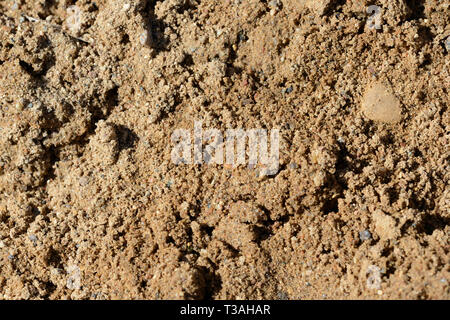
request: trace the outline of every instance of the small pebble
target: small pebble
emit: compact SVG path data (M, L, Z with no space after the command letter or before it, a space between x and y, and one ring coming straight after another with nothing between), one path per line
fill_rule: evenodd
M68 27L70 31L76 34L80 31L82 23L82 13L79 7L75 5L74 5L67 7L67 17L66 22Z
M17 103L16 105L16 109L19 111L22 111L24 109L25 105L25 101L22 97Z
M269 6L272 7L278 7L279 5L279 4L278 0L272 0L269 2Z
M298 167L299 166L295 163L290 163L289 165L290 169L297 169Z
M89 183L89 179L86 177L81 177L79 180L80 187L81 186L85 186Z
M365 116L369 119L374 121L378 121L388 123L395 123L400 121L402 116L401 113L401 108L400 101L392 94L390 89L383 84L378 82L377 82L370 85L366 91L363 97L362 104L362 109Z
M287 293L283 292L278 292L278 294L277 295L280 300L289 300L289 295L288 297Z
M140 35L139 40L141 44L141 45L145 46L149 46L150 44L150 36L149 31L145 30Z
M364 241L372 239L372 236L369 230L366 230L359 232L359 236L361 241Z

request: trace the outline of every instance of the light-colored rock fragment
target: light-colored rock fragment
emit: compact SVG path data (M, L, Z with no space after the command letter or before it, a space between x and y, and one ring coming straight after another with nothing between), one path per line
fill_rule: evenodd
M94 161L106 165L110 165L114 164L117 160L118 155L119 151L118 144L118 138L114 126L108 123L101 119L97 124L95 135L91 139L89 146L90 153Z
M306 6L319 15L323 15L338 1L334 0L307 0L305 1L304 1Z
M381 0L380 3L383 9L382 13L383 17L387 24L393 26L397 25L406 21L411 12L411 10L408 5L406 0Z
M66 23L68 28L73 34L78 35L81 29L83 16L82 17L82 12L78 6L74 5L67 7L67 14Z
M375 230L376 232L382 240L387 240L394 239L400 235L397 226L395 219L381 211L382 210L377 210L372 214L372 218L374 222L375 226Z
M362 110L364 114L367 118L371 120L384 122L389 123L395 123L401 121L401 106L399 101L393 94L389 88L383 84L379 82L375 82L368 87L363 97L362 102Z
M283 5L290 10L294 10L298 11L303 10L307 8L314 12L315 14L319 15L323 15L328 12L327 11L331 9L332 5L336 4L337 0L283 0Z

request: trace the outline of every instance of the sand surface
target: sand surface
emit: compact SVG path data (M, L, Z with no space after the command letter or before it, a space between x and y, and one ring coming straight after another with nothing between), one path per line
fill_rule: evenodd
M450 135L449 92L450 10L448 1L424 0L335 1L331 0L60 0L5 0L0 2L0 299L449 299ZM262 175L260 166L216 164L173 164L171 134L178 129L193 131L195 121L201 121L204 129L260 128L280 130L279 169L275 175Z

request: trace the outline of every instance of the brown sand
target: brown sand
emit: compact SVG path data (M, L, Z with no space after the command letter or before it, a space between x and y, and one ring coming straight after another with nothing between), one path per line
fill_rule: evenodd
M428 0L333 1L329 0L163 0L71 0L53 1L9 0L0 2L0 299L139 299L262 299L449 299L449 233L450 205L449 172L449 1ZM178 128L192 129L198 119L205 128L280 128L280 170L276 176L258 177L254 168L219 165L174 165L171 160L171 133ZM369 28L367 6L380 5L381 29Z

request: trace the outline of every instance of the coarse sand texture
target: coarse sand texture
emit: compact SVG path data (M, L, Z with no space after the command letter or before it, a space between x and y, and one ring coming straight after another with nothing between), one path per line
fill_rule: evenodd
M425 0L142 0L0 0L0 299L449 299L450 263L450 175L449 50L450 28L449 1Z

